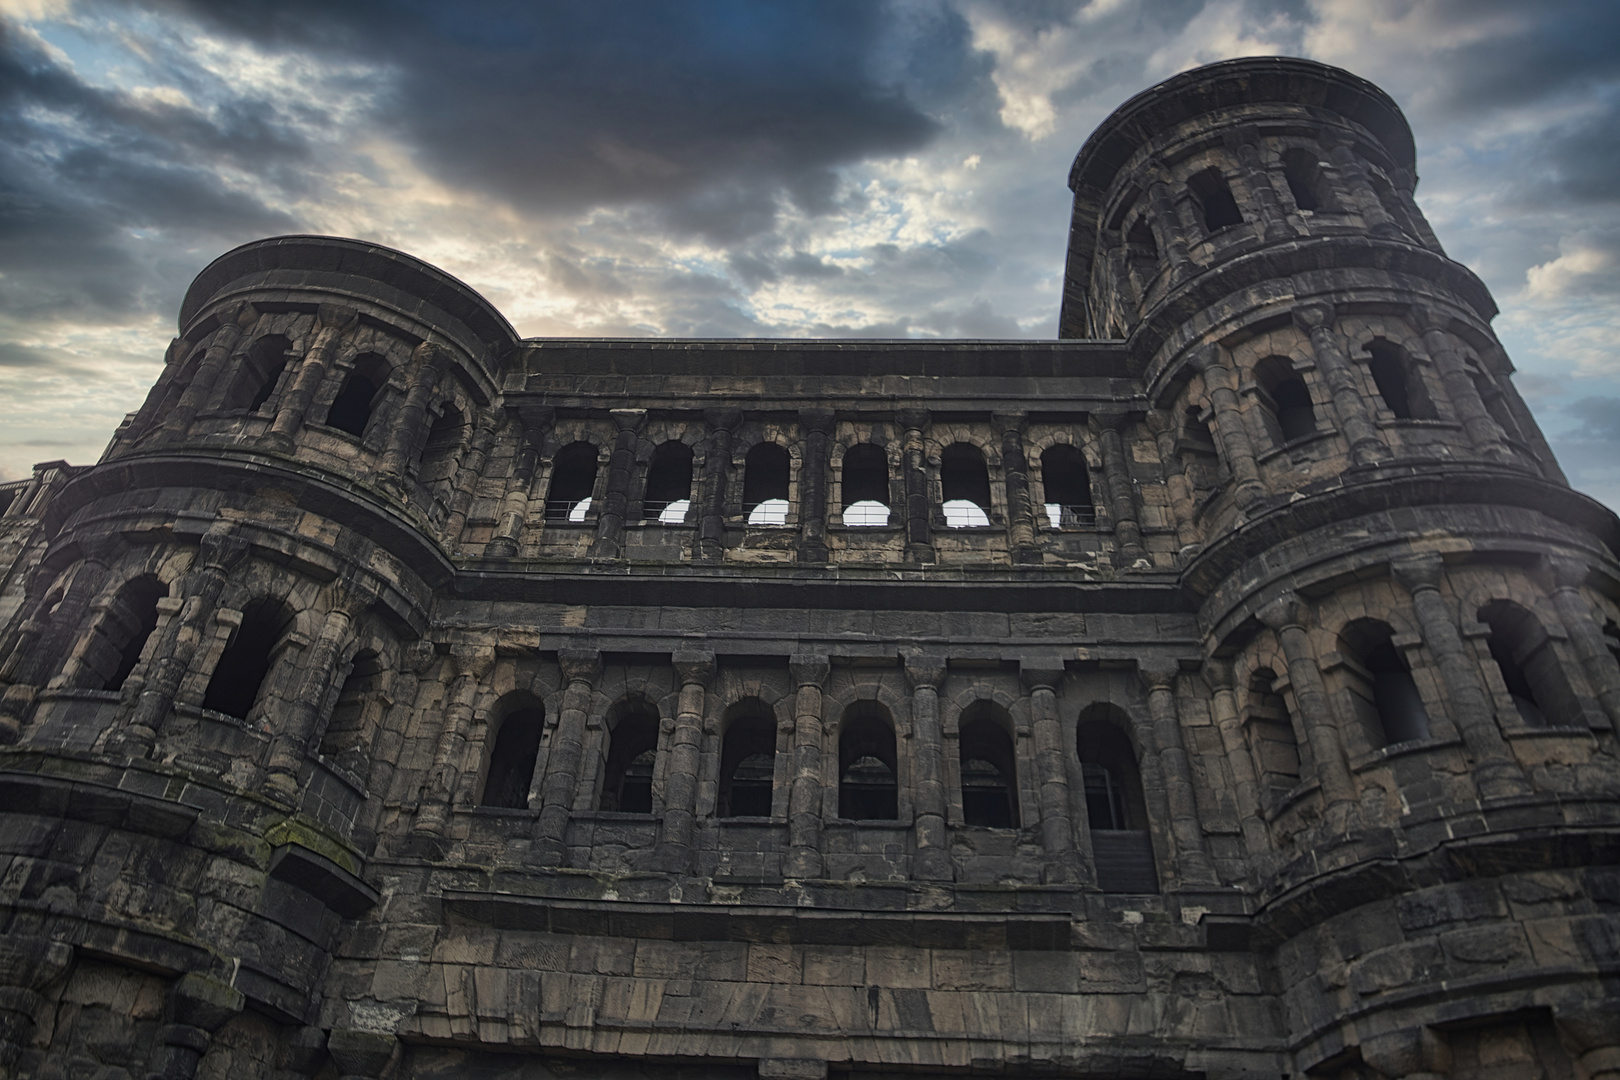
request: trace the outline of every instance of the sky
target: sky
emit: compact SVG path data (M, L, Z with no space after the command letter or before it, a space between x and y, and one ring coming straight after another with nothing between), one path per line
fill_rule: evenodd
M35 461L92 462L158 375L186 285L216 255L249 240L293 231L345 235L394 246L444 268L487 296L525 336L1048 338L1055 336L1069 207L1066 172L1088 133L1126 98L1184 69L1230 57L1278 54L1322 59L1377 82L1400 103L1416 134L1420 203L1450 255L1481 275L1502 309L1495 326L1519 369L1516 378L1576 487L1620 508L1620 3L1604 0L630 0L439 2L432 0L0 0L0 480L26 477Z

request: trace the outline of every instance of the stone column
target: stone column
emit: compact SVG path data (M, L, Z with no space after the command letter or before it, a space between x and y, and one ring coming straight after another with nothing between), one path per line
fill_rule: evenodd
M117 556L117 539L104 538L88 542L80 553L82 560L53 612L43 610L43 600L37 601L34 615L20 626L17 637L0 673L0 745L19 740L24 719L29 712L41 685L48 685L70 655L95 598L107 589L111 564Z
M1195 520L1195 502L1193 490L1177 447L1177 437L1172 414L1166 410L1156 409L1147 413L1146 422L1148 429L1153 435L1164 473L1168 501L1176 527L1179 553L1185 556L1195 553L1200 545L1201 536Z
M1409 170L1397 168L1389 175L1394 192L1423 245L1440 254L1445 255L1443 247L1414 198L1415 176Z
M1172 831L1177 849L1176 864L1182 884L1200 886L1219 885L1205 842L1190 764L1184 745L1174 689L1179 670L1175 662L1155 658L1138 662L1138 674L1147 690L1154 745L1164 781Z
M1573 1052L1584 1075L1590 1080L1620 1080L1620 1004L1611 996L1603 999L1594 998L1575 1004L1553 1008L1554 1019L1566 1043Z
M1023 416L1019 414L997 413L991 418L1001 437L1001 455L1006 495L1009 550L1015 564L1039 564L1043 557L1036 543L1035 509L1029 485L1027 460L1022 439Z
M1596 695L1612 725L1620 725L1620 664L1609 650L1591 605L1580 590L1588 578L1588 566L1578 559L1544 555L1544 560L1553 578L1554 586L1551 597L1590 687ZM1611 732L1620 732L1620 726L1611 726Z
M221 312L220 324L173 412L161 419L163 432L170 438L182 437L188 430L196 415L207 401L221 373L242 337L257 321L259 313L251 304L242 303Z
M526 436L515 455L514 470L508 482L497 527L486 549L486 556L501 558L512 558L518 554L520 541L527 517L530 494L538 464L539 452Z
M1161 257L1168 265L1172 282L1181 280L1191 272L1193 267L1188 244L1167 184L1163 178L1157 178L1148 186L1148 224L1155 237Z
M460 539L477 485L482 478L489 449L493 441L497 414L491 409L480 409L473 435L455 474L454 490L443 531L445 543L453 550L458 549Z
M1334 329L1336 314L1333 306L1323 303L1311 303L1294 308L1293 318L1297 327L1308 335L1319 372L1330 390L1333 412L1349 444L1352 463L1359 466L1371 465L1391 458L1391 452L1372 419L1367 402L1350 361L1341 347Z
M785 876L794 879L812 879L823 876L823 863L820 849L823 807L822 761L823 723L823 688L829 673L829 660L823 655L796 654L791 658L790 670L796 689L794 705L793 772L789 795L789 848Z
M608 560L618 558L621 554L630 487L635 463L635 453L640 431L646 420L646 410L620 409L609 412L618 429L610 462L602 509L598 516L596 535L590 550L590 558Z
M349 612L342 606L335 606L329 613L315 642L308 652L297 696L286 713L283 729L273 737L267 761L266 793L287 803L295 802L297 794L297 775L308 752L308 745L321 718L329 697L337 665L338 654L348 639L351 620ZM339 593L334 599L335 604L341 605L345 598Z
M715 672L715 658L713 652L695 651L676 652L673 659L680 686L676 714L670 740L668 768L666 772L664 812L660 822L656 866L661 870L688 874L693 870L695 823L707 689Z
M912 689L912 749L915 802L915 864L913 876L919 880L948 881L954 878L946 822L945 766L939 696L946 674L944 657L912 653L905 657L905 672Z
M932 529L927 483L926 460L923 432L929 423L928 414L922 410L905 410L896 415L903 428L903 476L905 496L906 554L910 562L931 563L936 560L930 537Z
M1475 783L1481 794L1487 798L1529 794L1530 786L1502 736L1495 715L1494 704L1482 678L1477 660L1464 641L1449 603L1438 593L1444 567L1438 554L1426 554L1391 563L1392 577L1411 593L1424 641L1439 667L1452 717L1474 762Z
M412 829L414 833L441 837L445 834L451 809L458 790L466 735L473 718L473 708L481 683L493 665L495 656L494 648L473 646L452 647L446 664L455 676L445 700L442 721L433 759Z
M829 476L830 444L835 418L833 411L828 409L805 409L799 413L799 425L805 448L799 478L799 515L801 534L797 555L798 562L820 564L828 562L827 529L828 510L827 499Z
M304 423L308 408L321 387L334 356L345 334L358 324L358 313L354 309L334 304L321 304L318 309L315 338L295 372L289 391L285 393L266 440L269 445L282 452L290 451L295 437Z
M1266 494L1260 477L1253 447L1243 420L1236 387L1236 375L1221 359L1218 346L1207 345L1194 352L1189 359L1189 364L1202 378L1215 420L1216 434L1234 485L1234 500L1239 508L1246 509Z
M1210 659L1204 663L1204 675L1212 691L1211 710L1234 781L1234 798L1247 850L1252 854L1265 853L1270 847L1269 835L1262 819L1259 782L1250 746L1243 730L1235 696L1233 671L1230 661Z
M1290 593L1258 612L1259 620L1276 633L1282 646L1296 705L1327 809L1330 826L1337 831L1347 825L1355 804L1355 789L1348 767L1346 752L1305 627L1309 614L1308 606Z
M696 555L700 562L717 562L722 558L724 550L725 507L732 462L732 446L735 432L743 417L737 410L706 410L704 416L709 428L705 475L703 479Z
M159 1041L153 1052L152 1068L146 1080L191 1080L195 1075L200 1061L218 1030L244 1009L245 996L233 987L209 977L193 973L179 978L169 993L165 1013L166 1024L159 1030Z
M1425 1026L1396 1029L1364 1040L1360 1044L1361 1059L1379 1074L1397 1080L1447 1080L1452 1074L1452 1056L1444 1035Z
M391 1033L335 1028L330 1033L326 1048L337 1070L339 1080L380 1080L385 1076L392 1076L402 1055L402 1047L397 1037Z
M1082 861L1077 855L1074 824L1070 811L1070 793L1064 734L1056 703L1056 690L1066 673L1059 667L1048 669L1022 668L1021 678L1030 695L1043 861L1042 881L1046 883L1082 883Z
M35 1027L35 1017L46 1003L39 991L66 972L74 957L72 946L45 937L22 932L14 923L0 939L0 1070L8 1074L24 1048L32 1044Z
M1491 415L1467 369L1466 362L1454 339L1446 329L1447 320L1443 313L1431 308L1415 306L1411 309L1412 320L1421 327L1423 345L1440 377L1447 397L1470 443L1478 454L1493 462L1504 463L1513 461L1514 454L1504 441L1504 434Z
M1121 430L1127 422L1124 412L1105 411L1090 413L1090 420L1099 439L1117 549L1116 565L1129 566L1147 558L1138 521L1134 487L1123 445Z
M537 841L542 865L567 865L566 835L576 791L584 744L587 720L596 682L600 677L602 666L600 655L596 650L576 645L559 651L559 662L566 685L546 759L546 766L541 788L541 808L537 829Z
M1261 161L1258 147L1259 135L1257 129L1246 127L1232 133L1227 140L1228 149L1232 151L1239 165L1238 178L1250 195L1261 225L1262 237L1269 242L1292 240L1296 234L1289 225L1272 181L1271 175Z
M415 349L404 403L400 407L388 444L382 455L379 472L396 483L402 482L410 464L411 454L424 425L426 413L439 384L450 364L452 358L447 350L431 342L424 342Z
M1365 167L1350 145L1340 143L1331 149L1330 156L1349 203L1358 210L1371 235L1383 238L1399 239L1403 234L1379 198L1366 173Z

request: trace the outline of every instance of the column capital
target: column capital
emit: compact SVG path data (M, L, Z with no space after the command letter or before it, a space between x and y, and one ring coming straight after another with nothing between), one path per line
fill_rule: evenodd
M790 657L789 668L796 687L806 687L813 686L819 688L825 685L830 669L830 659L824 654L795 653Z
M1443 561L1437 553L1427 553L1391 561L1391 576L1411 594L1426 590L1438 590L1443 570Z
M1256 617L1265 625L1277 633L1289 628L1303 629L1309 624L1310 609L1296 594L1287 593L1266 605L1257 612Z
M521 422L523 435L531 443L537 443L551 427L555 420L556 410L553 406L533 405L522 405L513 409Z
M450 650L449 657L452 669L456 676L470 676L476 680L482 680L493 667L497 652L493 646L481 645L453 645Z
M739 409L708 409L703 411L704 420L712 430L722 430L732 433L741 425L743 413Z
M1015 434L1021 437L1026 419L1026 414L1018 412L993 412L992 417L992 424L997 433L1005 437L1010 434Z
M1436 332L1448 332L1452 319L1430 304L1411 304L1408 310L1410 319L1423 333Z
M1231 370L1222 358L1220 346L1212 343L1195 348L1188 353L1186 364L1194 371L1205 378L1207 382L1212 372L1219 377L1231 376Z
M1329 303L1317 301L1299 305L1292 309L1291 315L1296 326L1308 333L1321 329L1330 329L1336 316L1335 307Z
M908 651L904 654L904 669L907 680L913 691L925 687L940 689L947 674L946 659L940 655Z
M1557 590L1578 589L1585 584L1589 576L1590 568L1585 561L1572 557L1560 555L1544 555L1542 559L1543 565L1550 574Z
M599 677L602 669L601 654L597 649L582 645L571 645L558 651L558 661L566 683L572 683L578 681L594 684Z
M800 410L799 415L799 421L802 428L807 432L817 432L830 435L834 427L836 418L834 410L823 408L809 408Z
M1144 686L1151 691L1163 689L1173 691L1175 681L1180 673L1180 665L1174 658L1154 656L1137 659L1137 674Z
M906 431L921 431L929 426L930 418L929 411L922 409L902 409L895 414L897 420Z
M675 651L672 657L672 663L682 686L695 685L707 687L716 671L715 654L711 651L691 649Z
M1026 690L1033 694L1037 690L1045 689L1054 693L1067 674L1066 670L1063 666L1020 666L1020 679Z
M609 411L609 415L619 432L632 431L639 432L646 421L647 413L645 409L614 409Z
M1108 431L1121 432L1126 425L1130 414L1126 410L1118 409L1102 409L1088 413L1088 422L1099 431Z
M219 319L221 326L228 323L233 324L240 330L246 332L258 319L260 314L256 307L249 302L244 301L232 307L228 307L220 313Z
M317 309L317 325L322 330L346 331L357 325L359 314L357 310L349 306L332 303L321 303Z
M1202 666L1202 673L1207 683L1216 691L1225 690L1229 691L1233 689L1235 676L1233 665L1230 659L1218 658L1211 657L1206 659Z

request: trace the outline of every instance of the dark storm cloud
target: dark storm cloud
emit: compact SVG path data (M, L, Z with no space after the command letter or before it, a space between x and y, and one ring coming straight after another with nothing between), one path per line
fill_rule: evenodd
M214 240L287 231L293 220L220 183L211 166L221 162L295 161L302 153L301 143L242 101L212 117L163 103L144 106L87 84L0 22L0 305L13 315L46 315L69 312L82 319L112 318L145 307L145 296L155 288L174 293L174 283L152 280L152 265L133 254L131 239L136 230L157 230Z
M887 6L865 0L634 2L531 5L495 2L449 5L372 0L338 5L316 0L263 2L172 0L171 5L262 46L298 47L381 65L391 72L390 89L379 102L383 117L413 145L423 166L451 183L493 193L521 208L555 210L639 202L661 207L669 228L726 242L767 229L781 197L814 214L831 209L834 166L916 150L930 141L939 126L899 86L917 67L912 58L925 45L932 79L960 85L962 73L984 63L970 54L960 20L938 16L926 21L924 39L916 42L917 20L907 24L904 46Z

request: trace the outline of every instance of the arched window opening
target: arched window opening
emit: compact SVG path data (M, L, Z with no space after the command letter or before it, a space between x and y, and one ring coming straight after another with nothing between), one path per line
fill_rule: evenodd
M1488 649L1520 717L1527 726L1539 727L1578 722L1582 709L1567 681L1549 635L1532 614L1524 608L1507 601L1492 601L1479 610L1478 621L1489 626Z
M1106 893L1158 893L1159 884L1150 835L1146 828L1146 811L1135 751L1120 725L1129 720L1113 705L1093 705L1082 713L1076 731L1076 748L1080 763L1098 887Z
M1209 168L1189 178L1188 185L1200 210L1207 232L1214 233L1225 228L1241 224L1243 217L1225 178L1217 168Z
M543 709L536 705L516 709L505 716L500 722L490 756L481 805L489 807L527 809L544 721Z
M1468 373L1478 395L1492 418L1507 437L1516 440L1522 439L1522 434L1505 395L1495 380L1474 359L1469 358L1467 365Z
M691 448L679 440L671 440L663 443L655 450L649 467L643 502L643 520L667 525L684 523L689 511L693 472L693 453Z
M652 790L659 730L659 717L649 709L635 709L621 716L611 731L603 787L599 806L601 810L637 814L651 814L653 810Z
M1084 458L1079 448L1068 444L1054 444L1041 454L1041 476L1045 500L1045 511L1052 528L1090 527L1096 524L1096 512L1092 498L1089 474Z
M989 476L983 453L975 445L957 442L944 449L941 461L941 482L946 527L956 528L989 526L991 502Z
M352 771L358 771L359 757L365 732L365 706L381 688L383 669L381 659L375 651L367 650L356 655L339 693L318 747L318 754Z
M255 341L246 352L223 405L228 410L244 409L250 413L257 412L271 397L287 364L292 343L283 335L267 335Z
M1301 781L1301 764L1298 737L1284 697L1274 689L1278 677L1271 668L1259 668L1251 673L1247 688L1247 704L1244 715L1244 724L1263 784L1275 798L1293 790Z
M1017 828L1020 821L1015 777L1016 770L1012 741L1005 727L988 717L978 717L962 724L959 737L959 754L963 819L967 826L994 828Z
M1305 214L1330 209L1326 183L1316 153L1300 148L1288 150L1283 156L1284 174L1287 186L1298 210Z
M290 613L277 601L262 597L244 608L242 621L221 655L205 692L203 708L245 720L258 698L279 646L291 621Z
M1406 661L1393 644L1390 626L1376 620L1356 620L1339 634L1340 651L1345 660L1352 705L1371 746L1375 749L1394 744L1428 739L1430 731L1429 717Z
M109 608L86 658L92 672L91 683L107 691L119 691L138 663L142 652L158 621L157 601L168 594L167 588L153 575L143 575L128 582L119 591ZM101 675L98 684L95 675Z
M1138 291L1144 296L1160 270L1160 257L1154 236L1145 216L1138 216L1124 236L1125 252L1129 267L1136 279Z
M1620 624L1610 618L1605 620L1602 629L1603 639L1608 650L1615 659L1620 663Z
M358 357L327 413L326 425L359 438L363 437L382 390L386 384L391 370L386 358L374 353L367 353Z
M1435 419L1435 412L1422 381L1405 350L1383 339L1376 339L1367 345L1369 357L1368 363L1376 386L1383 401L1398 419Z
M555 455L544 510L544 517L550 521L584 522L589 511L595 487L598 467L598 450L592 443L577 440L564 447Z
M767 817L771 815L776 751L776 729L773 721L766 717L750 716L734 720L727 726L722 746L718 813L719 817Z
M745 462L743 508L748 524L753 526L786 524L789 507L790 456L786 449L774 443L762 442L750 449Z
M863 443L849 448L843 458L841 472L842 519L846 526L886 526L890 519L888 460L883 448L870 443Z
M1274 441L1280 445L1315 435L1318 429L1313 402L1308 388L1286 358L1274 356L1261 361L1254 368L1255 381L1259 389L1263 415Z
M839 817L857 820L897 820L898 814L897 758L894 729L879 706L868 712L853 706L845 715L839 743L840 782L839 793Z
M450 480L460 455L465 424L461 411L452 403L446 402L441 413L430 428L419 462L418 480L425 485Z

